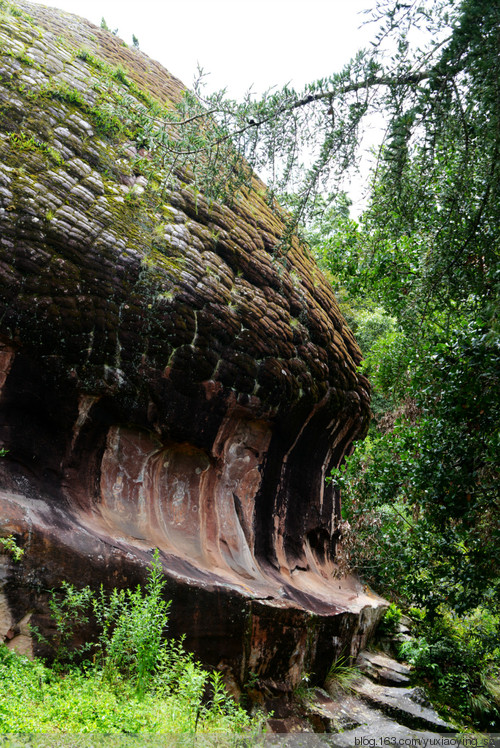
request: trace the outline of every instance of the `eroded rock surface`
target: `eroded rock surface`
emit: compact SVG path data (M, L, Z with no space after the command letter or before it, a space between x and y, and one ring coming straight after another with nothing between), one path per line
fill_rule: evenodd
M5 622L11 632L29 614L36 625L46 628L46 591L64 579L83 584L127 585L142 578L154 548L159 548L173 599L171 633L186 633L188 642L208 663L226 665L237 683L251 670L263 678L297 682L303 670L325 673L335 653L346 647L356 655L379 616L381 601L352 579L335 577L335 545L338 496L323 480L331 467L339 464L354 439L365 435L369 416L368 384L357 371L361 354L337 307L329 285L297 241L285 253L278 247L284 225L267 207L260 182L229 206L206 203L180 172L166 195L141 174L140 163L149 156L119 130L106 105L124 94L139 102L143 90L161 102L180 100L184 87L157 63L85 20L23 1L0 10L0 391L2 443L9 453L0 462L1 534L14 533L25 551L22 563L9 565L3 576Z
M369 677L374 681L381 684L391 686L403 686L410 683L410 670L408 666L393 659L383 652L376 652L364 651L359 654L356 664L360 671Z

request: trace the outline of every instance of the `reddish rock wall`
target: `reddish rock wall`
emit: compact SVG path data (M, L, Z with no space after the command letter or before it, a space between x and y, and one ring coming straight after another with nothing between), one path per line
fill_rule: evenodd
M10 451L0 462L1 534L14 533L25 550L22 564L3 562L0 632L16 642L16 625L29 614L42 629L47 626L46 591L64 579L79 583L132 584L143 577L154 548L159 547L172 598L172 633L182 633L206 662L228 666L238 682L251 670L267 680L298 682L301 670L323 672L342 647L356 652L380 611L380 601L352 579L335 577L335 540L338 497L323 481L331 466L338 465L354 439L365 435L369 417L368 383L357 373L360 351L341 316L328 283L296 241L285 255L278 248L283 226L266 205L260 183L230 206L209 205L194 193L181 172L164 199L139 175L135 145L122 134L102 130L107 97L132 90L79 52L83 46L108 66L122 64L131 80L163 101L178 101L184 88L160 66L84 20L22 1L0 19L0 281L0 395L2 444Z

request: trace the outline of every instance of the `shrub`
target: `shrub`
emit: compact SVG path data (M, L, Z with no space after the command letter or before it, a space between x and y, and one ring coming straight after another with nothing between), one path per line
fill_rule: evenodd
M165 583L157 550L144 589L139 585L133 590L113 590L109 595L101 588L96 595L87 587L80 590L66 583L51 593L49 607L55 631L48 643L53 651L56 667L50 668L38 659L32 662L0 645L0 733L41 732L157 733L244 732L260 730L261 716L251 717L227 694L220 673L207 671L184 648L182 642L165 638L170 603L164 599ZM97 640L75 650L71 647L76 629L89 622L93 615L100 631ZM74 664L89 650L93 657L79 665Z
M378 627L378 632L382 634L390 634L395 633L402 616L402 612L400 608L391 602L383 617Z
M168 646L165 637L168 620L168 609L170 605L163 597L165 583L158 551L155 551L154 558L144 592L139 584L135 590L114 590L108 597L101 586L100 593L92 598L92 607L100 632L96 655L102 666L104 674L112 681L120 674L135 683L137 693L143 695L161 659L163 650Z
M4 552L5 553L10 555L15 562L19 562L24 554L24 550L18 546L14 536L11 534L6 537L0 537L0 553Z
M415 640L401 645L401 653L415 668L416 675L428 683L439 701L444 705L450 705L461 718L471 719L483 729L499 732L500 728L500 615L482 606L477 607L467 614L459 615L445 606L441 606L437 617L430 623L425 621L420 625L421 635Z

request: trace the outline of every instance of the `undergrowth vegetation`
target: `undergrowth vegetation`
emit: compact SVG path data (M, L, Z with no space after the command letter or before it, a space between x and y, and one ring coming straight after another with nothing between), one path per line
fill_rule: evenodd
M467 613L460 615L443 605L432 623L423 619L419 628L419 634L414 640L402 644L400 654L414 666L417 677L428 685L431 691L446 708L450 715L473 720L484 728L490 728L496 732L499 724L500 700L500 683L498 677L500 669L500 616L487 608L479 606Z
M164 583L158 555L156 555L145 588L114 590L108 595L101 589L96 595L88 587L78 590L67 584L51 595L50 608L55 634L48 640L34 630L41 642L52 649L53 661L51 666L38 659L33 661L8 649L4 644L0 648L0 733L48 733L52 732L79 733L256 733L260 728L260 716L251 717L228 695L219 673L206 670L184 648L182 642L166 638L169 604L163 597ZM88 622L92 618L99 632L97 640L75 648L73 638L77 629Z

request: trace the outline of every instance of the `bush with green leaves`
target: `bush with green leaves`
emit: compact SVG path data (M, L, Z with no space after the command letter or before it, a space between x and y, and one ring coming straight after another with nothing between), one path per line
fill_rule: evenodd
M409 357L413 362L405 387L406 402L401 400L388 428L375 430L332 477L342 490L343 518L348 522L345 540L351 563L374 586L402 606L416 605L424 610L430 645L425 675L444 702L462 682L475 698L464 700L460 714L485 727L495 716L494 707L478 708L480 702L491 704L493 686L485 663L498 657L498 644L490 637L481 637L482 655L468 657L464 642L458 647L459 623L480 607L483 621L500 614L500 510L498 505L500 390L500 350L488 329L477 321L466 321L445 335L436 333L410 348ZM470 663L470 674L466 677L463 662ZM446 652L446 675L441 667Z
M440 606L439 613L431 623L420 621L420 636L414 640L401 645L401 655L414 666L416 675L429 683L439 701L451 709L461 718L473 718L483 729L498 732L500 728L500 615L480 606L460 616L445 606Z
M106 677L111 680L121 677L125 677L136 684L138 695L144 693L154 674L159 663L163 649L168 646L165 636L168 622L168 611L170 604L164 597L165 582L158 551L156 551L144 592L139 584L134 590L127 589L119 590L115 589L107 596L102 586L98 595L92 596L92 609L100 633L95 649L94 657L101 666Z
M220 673L207 671L183 646L182 642L166 638L169 603L164 596L164 579L159 555L156 550L146 585L132 590L114 590L108 594L102 589L95 595L88 587L78 590L68 583L50 594L49 607L55 631L52 637L43 641L52 648L56 666L49 667L40 660L31 661L8 650L5 645L0 645L0 732L8 733L61 731L70 732L138 733L255 732L260 730L261 716L251 717L227 693ZM72 645L75 632L90 621L93 616L99 631L98 639L74 650Z
M352 524L356 536L355 561L362 571L385 588L396 589L407 604L419 604L433 611L443 602L459 612L470 610L485 596L491 597L500 577L500 530L498 501L500 404L498 400L500 385L500 350L478 323L469 323L446 339L437 336L417 353L405 392L412 406L403 407L390 430L372 435L334 475L334 479L342 489L344 517ZM377 528L377 535L369 535L372 527Z
M11 556L14 562L20 562L24 554L24 550L18 545L14 536L11 534L5 537L0 537L0 553L5 553Z
M378 627L377 632L383 634L393 634L397 631L402 615L401 609L393 603L390 603Z

